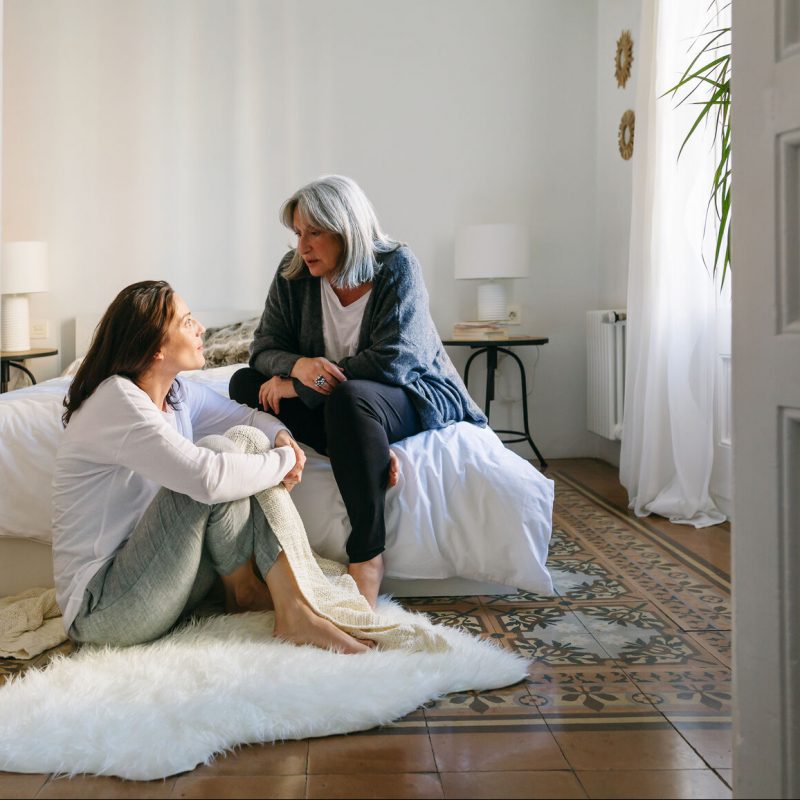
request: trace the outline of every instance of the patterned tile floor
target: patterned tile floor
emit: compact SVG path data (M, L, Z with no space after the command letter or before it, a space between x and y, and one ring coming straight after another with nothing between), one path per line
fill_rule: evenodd
M393 726L354 735L245 748L235 755L167 781L140 784L93 777L49 781L47 776L0 774L0 797L121 797L126 796L249 797L729 797L731 759L730 588L724 527L713 532L716 551L699 555L686 531L663 521L635 520L623 508L614 470L600 462L573 460L552 464L557 487L549 562L558 595L550 598L523 592L500 597L418 598L405 601L443 624L463 627L534 659L526 681L503 690L454 694L415 712ZM0 660L0 676L26 668L22 663Z

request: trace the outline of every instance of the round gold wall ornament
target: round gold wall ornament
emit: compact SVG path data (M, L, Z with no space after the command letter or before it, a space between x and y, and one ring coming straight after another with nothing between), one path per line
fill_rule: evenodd
M623 30L617 42L615 61L615 76L617 81L618 87L624 88L631 74L631 70L633 59L633 43L630 30Z
M621 156L624 160L629 160L632 156L634 148L635 116L634 111L629 109L624 112L621 119L619 127L618 138L619 151Z

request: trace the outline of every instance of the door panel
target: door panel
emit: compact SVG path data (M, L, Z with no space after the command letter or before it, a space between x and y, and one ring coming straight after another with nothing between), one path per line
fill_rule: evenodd
M732 230L733 298L733 467L734 481L733 552L735 726L734 743L734 795L740 797L797 797L800 793L800 538L800 238L800 0L774 0L770 3L733 2L733 113L734 213Z

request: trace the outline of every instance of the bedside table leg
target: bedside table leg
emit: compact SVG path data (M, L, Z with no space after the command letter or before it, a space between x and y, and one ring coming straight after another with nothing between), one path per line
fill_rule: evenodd
M10 368L13 367L22 371L30 378L32 386L36 384L36 380L32 372L21 363L9 359L0 362L0 393L7 393L10 380Z
M469 373L470 367L475 358L485 352L485 348L480 348L471 354L466 363L464 370L464 380L465 388L469 389L468 388L469 380Z
M7 363L13 367L22 371L28 376L31 381L32 386L37 384L36 380L32 372L26 367L22 363L15 361L11 361Z
M495 374L497 367L497 349L493 347L486 347L487 363L487 368L486 391L484 412L488 421L490 413L490 405L495 396Z
M502 352L512 357L517 363L520 373L522 396L522 403L524 434L527 440L538 459L542 470L547 469L547 464L537 447L531 435L529 427L528 418L527 387L526 376L523 362L516 354L509 350L504 348L497 348Z

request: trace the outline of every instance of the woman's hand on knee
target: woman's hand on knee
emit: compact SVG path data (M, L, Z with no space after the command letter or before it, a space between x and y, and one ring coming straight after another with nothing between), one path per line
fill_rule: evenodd
M339 383L347 380L345 375L337 365L326 358L322 357L309 358L301 357L295 362L290 374L304 385L324 395L329 395Z
M287 490L291 491L292 488L302 480L302 474L306 460L306 456L304 452L293 438L289 434L287 430L282 430L277 435L274 442L275 446L290 446L294 450L296 461L295 465L283 478L282 483Z
M262 384L259 390L259 402L265 411L271 411L275 414L279 413L281 399L297 397L297 392L291 379L274 376Z

